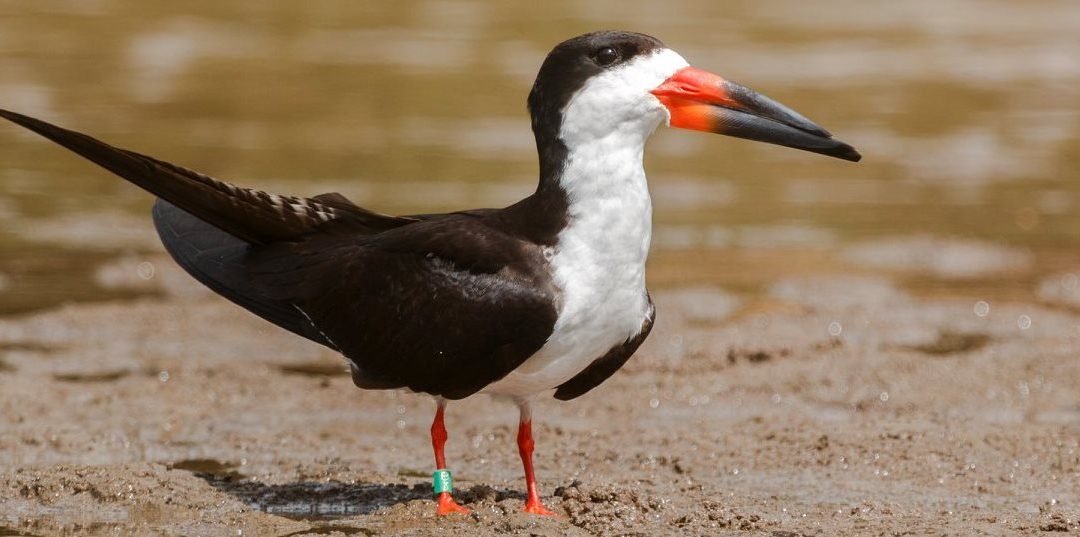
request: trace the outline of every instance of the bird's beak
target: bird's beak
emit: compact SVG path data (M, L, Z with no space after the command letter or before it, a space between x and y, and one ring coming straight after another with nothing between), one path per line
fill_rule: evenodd
M691 67L685 67L674 74L651 92L670 112L670 126L716 133L790 147L823 154L851 161L860 161L861 155L851 146L833 138L830 133L793 110L759 93L709 72Z

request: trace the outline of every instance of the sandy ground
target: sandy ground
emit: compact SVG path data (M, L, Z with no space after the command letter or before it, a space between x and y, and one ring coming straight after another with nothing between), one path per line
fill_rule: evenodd
M209 535L771 535L1026 535L1080 530L1080 313L1067 302L1036 304L916 299L882 277L826 276L783 280L758 297L736 297L714 287L657 291L658 322L651 338L631 363L602 387L568 404L542 398L536 405L538 474L546 504L561 516L547 519L521 514L523 481L514 441L516 408L483 396L450 405L448 458L469 517L436 518L429 491L432 460L427 432L434 404L427 397L395 392L363 392L353 387L340 358L188 286L164 268L157 275L167 288L159 297L119 303L80 305L0 321L0 535L113 534Z

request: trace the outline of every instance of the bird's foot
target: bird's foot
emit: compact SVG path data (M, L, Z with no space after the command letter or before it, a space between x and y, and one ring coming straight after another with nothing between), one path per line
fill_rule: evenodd
M558 516L555 512L549 510L540 502L539 498L529 498L524 507L523 511L527 513L544 516Z
M460 505L455 502L450 493L443 492L438 495L437 500L437 506L436 515L443 516L454 514L460 514L467 515L471 513L469 509Z

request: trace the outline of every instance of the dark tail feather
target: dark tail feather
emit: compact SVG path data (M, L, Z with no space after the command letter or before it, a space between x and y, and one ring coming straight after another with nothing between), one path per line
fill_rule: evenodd
M114 147L84 134L62 128L31 117L0 109L0 116L24 127L78 154L227 233L252 244L259 244L293 238L338 215L338 210L313 200L268 194L264 192L235 186L178 166L130 151Z

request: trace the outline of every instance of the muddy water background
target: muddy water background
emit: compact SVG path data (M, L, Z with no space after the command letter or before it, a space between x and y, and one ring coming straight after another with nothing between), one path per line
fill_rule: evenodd
M428 490L430 400L405 394L356 391L335 354L271 327L193 285L162 253L148 217L149 195L15 126L0 125L0 470L0 534L137 533L220 535L358 534L689 534L856 535L901 533L1014 535L1080 529L1080 180L1080 3L1073 1L909 1L551 2L536 10L522 3L420 2L66 1L0 1L0 107L22 111L245 186L305 196L333 190L384 212L423 212L510 204L535 187L535 156L523 101L545 51L565 37L600 28L627 28L657 35L696 65L742 82L798 109L862 151L861 164L716 136L661 129L646 150L656 226L648 279L660 313L655 331L637 357L606 384L575 402L537 401L538 464L545 501L565 517L546 521L518 515L520 482L511 408L477 397L451 406L449 457L474 519L434 520Z
M979 298L1032 297L1039 276L1074 267L1080 258L1079 182L1080 154L1080 5L1067 0L915 2L872 4L857 2L687 2L661 6L655 2L555 2L540 12L515 4L468 2L347 2L255 3L214 1L177 6L172 2L0 2L0 101L5 106L92 133L106 140L249 186L307 195L336 189L364 205L387 211L429 211L508 204L529 192L535 182L535 156L523 102L538 64L552 44L572 34L603 27L630 28L660 36L696 65L748 84L802 111L860 149L866 157L858 166L786 149L689 132L661 131L649 147L647 165L656 201L656 241L650 268L653 287L708 281L751 294L777 276L832 270L853 258L842 254L846 245L910 235L984 239L1031 256L1005 274L992 266L961 282L934 270L903 274L908 285L935 293L961 293ZM72 300L95 300L116 295L94 279L92 268L121 252L157 249L147 232L148 195L33 137L6 126L0 132L0 272L3 276L0 311L26 311Z

